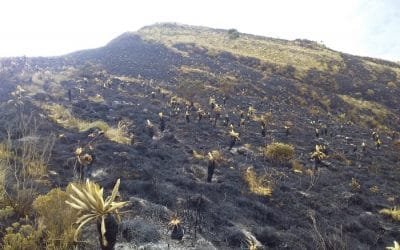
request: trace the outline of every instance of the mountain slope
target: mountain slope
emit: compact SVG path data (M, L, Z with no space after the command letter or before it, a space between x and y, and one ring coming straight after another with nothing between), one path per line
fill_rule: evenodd
M385 126L389 125L392 130L397 124L395 113L389 111L393 109L398 112L399 103L397 98L391 98L400 94L398 83L400 76L400 66L394 63L374 59L357 57L330 50L314 42L303 40L288 41L241 34L236 38L231 38L230 31L216 30L206 28L166 24L144 27L136 33L127 33L115 39L102 49L83 53L78 58L85 60L91 57L103 63L111 73L135 76L141 75L148 78L170 81L176 83L197 78L217 84L222 82L221 78L237 78L236 81L250 83L256 85L260 82L275 76L282 76L291 80L296 84L296 91L293 95L307 99L313 93L313 100L306 105L312 105L321 101L333 105L345 107L345 111L364 112L369 115L369 106L381 105L380 109L388 109L387 116L379 117L373 113L373 119L380 122L385 121ZM347 95L359 102L366 101L370 103L365 107L361 107L345 101L339 95ZM351 121L376 126L367 118L360 120L349 117ZM329 105L321 105L326 106L324 111L331 111ZM184 79L188 74L188 79Z
M1 60L0 82L2 90L0 118L4 127L14 128L11 138L17 142L23 137L15 123L31 114L38 122L38 136L45 138L50 132L57 135L48 170L53 172L43 177L46 182L36 180L42 193L56 186L64 187L74 179L74 152L77 146L90 143L94 149L95 160L86 175L110 189L117 178L121 178L121 196L132 201L132 214L123 217L124 223L133 223L135 215L141 217L163 234L157 246L212 249L238 249L246 247L248 238L267 249L382 249L400 238L399 223L379 214L380 209L399 205L399 167L398 140L400 108L400 65L376 59L358 57L331 50L315 42L304 40L287 41L238 33L234 30L223 30L172 24L147 26L136 32L123 34L101 48L77 52L58 58L18 58ZM264 156L264 147L280 141L294 146L294 161L278 163ZM182 244L166 239L168 219L174 212L181 217L187 232ZM200 159L213 150L219 150L225 159L216 169L211 183L206 183L208 162ZM272 196L256 194L246 178L250 170L260 177L258 184L272 187ZM316 169L310 155L316 144L324 144L328 149L328 156ZM224 121L226 115L241 139L229 150L229 128ZM371 131L377 131L383 144L380 149L376 149ZM160 131L159 112L165 114L166 130ZM211 96L220 107L219 113L212 109L209 102ZM263 116L266 121L266 135L262 137L260 120ZM124 232L119 237L120 242L132 241ZM154 124L153 135L146 124L147 119ZM9 137L3 128L0 133L3 142ZM99 128L106 133L93 139ZM202 120L198 121L198 110L204 111ZM11 175L5 182L15 182ZM255 110L247 116L250 106ZM190 116L187 123L185 109ZM365 152L361 146L364 141L366 145Z

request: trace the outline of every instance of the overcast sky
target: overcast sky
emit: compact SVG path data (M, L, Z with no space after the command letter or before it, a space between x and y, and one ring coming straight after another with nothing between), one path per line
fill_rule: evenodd
M303 38L322 42L330 48L353 54L400 61L400 0L295 0L203 0L199 1L181 0L145 0L141 1L127 0L0 0L0 56L45 56L60 55L78 50L102 46L115 37L126 31L134 31L144 26L160 22L174 22L218 28L235 28L242 32L287 39Z

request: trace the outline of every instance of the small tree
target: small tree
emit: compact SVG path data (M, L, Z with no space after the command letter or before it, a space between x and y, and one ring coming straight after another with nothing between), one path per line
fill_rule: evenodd
M229 133L229 135L231 139L229 147L229 150L231 150L236 143L236 141L239 141L240 140L239 133L234 131L232 127L231 130Z
M322 160L326 158L327 156L325 152L326 152L326 149L324 145L317 145L316 144L315 149L311 154L311 157L314 161L314 168L316 168L321 164Z
M187 123L190 123L190 113L188 109L185 111L185 119Z
M174 215L170 222L169 221L169 226L172 230L171 235L171 239L178 240L182 240L182 239L184 235L184 230L182 225L181 224L181 220L179 219L177 215Z
M160 125L159 127L161 132L163 132L165 129L165 119L162 112L160 112L159 115Z
M200 122L201 121L204 115L204 111L200 108L197 110L198 122Z
M87 174L87 168L92 165L93 161L93 157L91 152L89 151L93 151L91 145L88 145L90 146L86 148L80 147L76 148L75 153L75 155L79 164L79 179L83 179L85 175L85 171Z
M214 110L216 103L215 98L214 97L210 97L209 99L209 103L211 110Z
M256 111L256 109L252 106L250 106L248 107L247 116L249 119L252 118Z
M222 109L220 105L216 104L214 110L215 117L213 118L215 118L214 121L214 128L216 125L218 119L219 121L219 119L221 115Z
M207 156L208 156L208 171L207 182L211 183L215 168L216 167L223 161L223 157L220 151L216 150L212 150L214 151L209 152Z
M146 123L146 129L148 134L152 139L155 133L154 128L154 127L153 123L149 120L147 118Z

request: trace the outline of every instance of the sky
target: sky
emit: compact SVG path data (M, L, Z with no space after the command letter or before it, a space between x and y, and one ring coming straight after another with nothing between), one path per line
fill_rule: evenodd
M76 0L0 0L0 57L17 56L56 56L79 50L103 46L120 34L127 31L135 31L144 26L162 22L175 22L185 24L227 29L234 28L241 32L291 40L300 38L321 42L330 48L351 54L374 57L400 62L400 0L238 0L203 0L199 1L179 0Z

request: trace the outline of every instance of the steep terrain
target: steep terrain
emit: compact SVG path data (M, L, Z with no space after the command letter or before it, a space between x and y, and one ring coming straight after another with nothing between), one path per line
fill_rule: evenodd
M399 205L400 175L399 133L400 119L400 65L391 62L354 56L334 51L320 44L306 40L289 41L242 34L234 30L222 30L171 24L160 24L142 28L136 32L123 34L101 48L82 51L56 58L13 58L0 60L1 140L18 143L27 137L22 128L35 127L35 138L41 146L53 134L54 144L46 171L31 180L39 193L45 193L55 187L66 187L68 183L77 179L75 148L91 144L95 160L84 176L99 183L107 190L111 189L117 179L121 178L121 198L132 201L120 229L119 245L120 249L146 244L150 248L245 249L252 242L260 248L271 249L382 249L400 238L400 223L379 213L382 208L392 208ZM279 142L293 145L295 154L291 162L276 162L264 155L264 146ZM168 221L174 213L180 217L187 232L181 243L168 239ZM217 166L211 183L207 183L207 160L198 159L212 150L220 150L225 160ZM273 190L271 195L257 195L245 179L251 168ZM310 156L317 144L326 144L328 157L316 168ZM226 115L241 138L230 151L229 127L223 123ZM3 180L9 190L15 180L8 167ZM17 216L0 221L2 235ZM382 145L377 150L372 134L375 130L379 134ZM266 136L261 135L260 117L266 118ZM161 111L167 126L163 132L159 130ZM221 111L211 109L210 97L214 98ZM154 124L152 136L145 120ZM198 121L198 110L204 111L202 120ZM187 109L190 122L184 118ZM20 127L21 120L30 122ZM96 137L99 129L105 133ZM83 248L98 248L89 244ZM363 141L367 147L362 150Z

